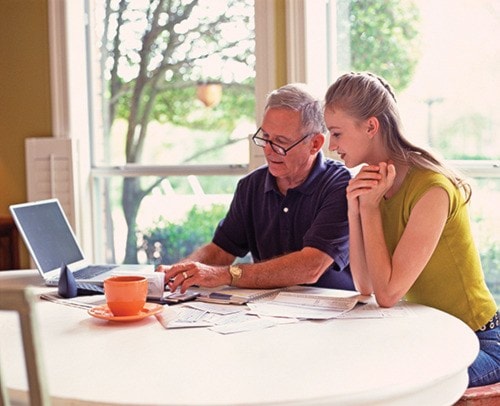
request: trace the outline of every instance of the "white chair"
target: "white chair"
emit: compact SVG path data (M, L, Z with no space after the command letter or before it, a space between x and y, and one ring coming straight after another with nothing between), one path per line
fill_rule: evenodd
M26 368L28 380L30 405L35 406L45 406L50 404L50 398L44 378L42 359L40 352L36 315L32 307L34 295L32 288L12 287L0 287L0 310L9 310L18 312L19 314ZM6 406L10 404L7 388L0 371L0 406ZM1 352L7 350L4 348L0 348L0 358Z

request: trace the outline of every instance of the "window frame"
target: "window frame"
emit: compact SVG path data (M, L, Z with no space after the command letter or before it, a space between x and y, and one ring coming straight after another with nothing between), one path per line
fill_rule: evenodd
M305 82L311 84L314 89L325 92L327 88L334 80L338 72L327 67L335 66L335 61L327 59L327 54L317 49L318 35L324 35L328 42L328 46L332 49L331 55L336 55L337 40L334 33L335 29L328 30L326 26L326 18L322 20L315 19L314 16L325 14L326 0L312 2L305 0L286 0L287 10L287 44L288 54L287 61L289 82ZM479 178L500 178L500 160L446 160L452 165L468 177ZM336 22L334 6L327 10L331 21Z
M74 231L88 257L95 258L99 241L91 222L85 220L93 217L96 210L96 198L91 190L96 177L117 176L162 176L215 175L244 175L251 169L260 165L263 158L260 149L254 146L249 137L250 155L248 165L209 165L169 166L133 165L98 167L92 167L90 159L90 139L89 135L93 125L88 92L92 77L92 73L86 58L86 35L89 22L89 14L86 8L87 0L48 0L49 44L51 79L52 127L53 137L70 138L77 141L78 149L77 173L71 181L74 185L75 219ZM256 123L262 114L266 94L276 87L277 79L275 74L276 58L275 2L257 0L255 3L256 25Z
M87 255L92 258L97 241L91 223L84 220L92 218L93 210L96 206L92 192L93 179L97 176L142 176L149 175L162 176L199 174L208 175L242 175L265 162L262 150L254 145L249 138L250 148L249 165L149 166L91 167L89 133L91 128L88 91L93 73L87 70L88 65L84 53L88 20L85 0L48 0L48 7L53 137L69 138L77 140L78 150L77 172L72 180L75 186L75 233ZM256 120L258 124L262 116L266 93L283 84L276 69L279 63L286 63L286 82L307 82L321 97L332 78L327 75L327 66L333 66L325 54L317 49L317 36L325 36L331 48L336 46L334 35L327 32L326 19L317 19L317 15L324 15L325 1L286 0L284 5L277 1L255 0L256 56ZM500 161L495 160L450 161L467 176L500 178ZM282 35L286 35L285 61L279 60L277 42ZM285 32L281 32L276 22L279 14L285 12Z

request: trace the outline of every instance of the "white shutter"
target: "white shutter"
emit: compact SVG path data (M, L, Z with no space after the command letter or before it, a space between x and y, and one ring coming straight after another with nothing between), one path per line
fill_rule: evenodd
M27 191L28 201L34 201L52 198L57 198L60 202L67 217L73 229L75 229L75 198L74 177L76 158L76 144L74 140L67 138L53 138L49 137L43 138L28 138L25 143L26 153Z

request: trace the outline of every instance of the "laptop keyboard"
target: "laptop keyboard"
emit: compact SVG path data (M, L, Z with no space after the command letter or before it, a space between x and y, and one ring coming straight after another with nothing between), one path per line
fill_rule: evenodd
M96 284L85 282L77 282L78 295L91 294L104 294L104 287Z
M89 266L73 273L73 274L77 280L82 280L91 279L107 271L116 267L115 265L99 265L95 266Z

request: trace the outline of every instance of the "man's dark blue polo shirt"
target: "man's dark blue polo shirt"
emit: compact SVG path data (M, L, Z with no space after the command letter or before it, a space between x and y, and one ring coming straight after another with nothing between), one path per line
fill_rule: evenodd
M227 215L219 224L214 235L213 242L226 251L238 257L243 257L250 251L255 263L300 250L306 246L316 248L326 253L334 260L334 264L325 272L315 285L329 288L354 289L348 263L348 229L346 187L351 177L349 172L342 163L328 159L320 151L310 174L304 183L297 187L289 190L284 197L277 188L275 178L269 173L266 165L257 169L240 180Z

